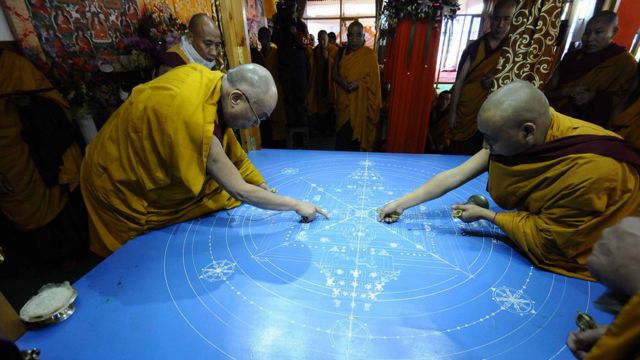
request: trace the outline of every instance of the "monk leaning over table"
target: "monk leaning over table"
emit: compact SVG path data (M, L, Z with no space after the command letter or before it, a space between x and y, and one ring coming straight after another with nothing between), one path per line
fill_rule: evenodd
M499 213L473 205L454 205L453 208L463 210L461 219L467 223L483 219L493 222L503 230L516 248L528 256L535 265L553 272L584 279L592 279L587 267L587 258L603 230L630 215L637 214L640 203L640 178L637 170L640 165L640 154L638 149L615 134L596 125L562 115L550 108L544 94L528 82L516 81L501 88L487 98L478 115L478 127L489 148L481 150L458 167L440 173L414 191L386 205L381 211L380 221L394 222L404 210L440 196L462 185L486 171L489 171L488 191L501 208L516 211Z
M258 207L275 210L294 210L306 221L312 221L317 213L327 216L325 212L310 203L276 195L269 191L262 176L249 160L235 137L233 129L245 129L256 126L268 117L276 105L277 93L274 81L267 69L255 64L241 65L225 74L194 64L179 67L154 80L134 88L131 96L109 119L96 138L88 147L81 171L81 186L90 216L91 249L99 255L107 256L132 238L153 229L191 219L214 211L236 207L245 202Z
M545 91L552 106L560 113L594 123L605 127L612 112L622 101L632 86L637 63L631 54L623 47L611 42L617 31L617 15L612 11L601 11L593 16L587 24L582 39L583 46L579 49L570 52L565 55L549 82Z
M364 28L360 22L355 21L348 26L348 43L346 47L341 49L336 56L332 76L337 85L336 92L336 150L359 151L373 151L375 143L382 102L379 69L376 55L374 51L364 45Z
M611 325L599 325L594 329L571 332L567 339L567 345L577 359L598 360L615 360L640 359L640 250L640 217L628 217L612 227L603 231L602 237L596 244L591 255L588 260L589 269L595 278L608 288L613 298L620 299L622 307Z
M499 0L495 5L490 21L490 32L475 41L466 48L462 54L452 92L452 98L447 117L451 131L451 142L446 153L472 155L482 148L482 135L478 132L476 119L479 109L489 94L493 86L495 73L500 57L500 51L509 32L513 15L516 7L516 0Z

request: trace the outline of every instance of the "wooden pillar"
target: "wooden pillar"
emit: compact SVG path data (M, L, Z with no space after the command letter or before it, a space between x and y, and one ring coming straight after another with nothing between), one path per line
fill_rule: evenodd
M245 1L233 0L235 1L220 1L220 11L225 47L230 68L247 63L251 63L251 60L246 23L246 16ZM240 130L241 143L245 151L249 152L253 150L261 149L261 143L260 132L258 128L253 128L246 130Z

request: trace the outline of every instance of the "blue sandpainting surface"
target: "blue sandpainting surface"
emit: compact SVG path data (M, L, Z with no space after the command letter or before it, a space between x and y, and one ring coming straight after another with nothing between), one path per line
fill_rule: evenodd
M464 161L465 157L366 153L264 150L250 153L250 157L277 193L313 202L330 213L331 217L304 224L294 212L281 212L258 209L247 205L154 231L134 239L73 285L78 289L77 312L62 323L29 332L17 342L21 348L40 347L44 359L229 359L572 359L564 344L568 332L574 330L576 310L588 311L600 322L609 322L612 317L593 308L593 301L605 291L601 285L554 274L538 269L505 242L499 229L485 220L467 225L451 216L451 204L464 203L471 194L486 194L486 174L442 197L406 211L396 224L377 223L375 209L415 188L434 175Z

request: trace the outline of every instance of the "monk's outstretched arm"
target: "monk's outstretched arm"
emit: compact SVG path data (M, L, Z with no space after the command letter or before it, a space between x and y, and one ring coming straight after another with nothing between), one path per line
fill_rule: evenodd
M232 196L239 201L248 203L259 208L284 211L293 210L305 219L305 221L312 221L318 213L328 218L328 214L321 209L310 203L297 200L292 198L276 195L257 186L245 182L238 170L226 155L219 140L213 135L206 163L207 174L213 178L218 184Z
M394 218L393 214L400 214L407 209L433 199L437 198L454 189L464 184L487 170L489 158L489 150L483 149L460 165L454 168L447 170L436 175L417 189L384 206L379 215L379 221L391 222L397 220L397 217Z

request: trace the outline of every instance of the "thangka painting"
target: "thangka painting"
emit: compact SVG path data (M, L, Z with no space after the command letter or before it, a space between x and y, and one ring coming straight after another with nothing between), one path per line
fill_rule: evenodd
M123 39L134 34L140 15L139 7L135 0L5 0L5 10L17 33L17 38L25 54L42 67L54 67L56 72L83 69L89 62L93 65L104 63L116 63L117 56L123 51L125 45Z
M263 0L245 0L246 18L247 30L251 47L257 47L258 41L258 32L261 27L267 27L267 19L265 15Z

